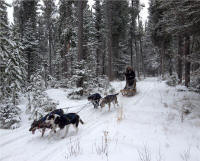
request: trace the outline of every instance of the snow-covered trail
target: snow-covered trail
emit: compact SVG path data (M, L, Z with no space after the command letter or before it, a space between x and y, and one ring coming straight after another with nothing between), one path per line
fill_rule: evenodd
M51 161L73 160L76 161L91 160L132 161L141 161L144 156L148 157L150 161L183 161L187 159L189 161L200 161L200 129L198 125L180 121L180 115L178 111L170 107L174 101L178 100L175 91L164 83L159 81L155 78L149 78L137 83L137 88L138 94L133 97L123 97L119 94L118 99L120 107L115 108L112 106L109 112L107 106L101 110L99 109L96 110L90 105L79 113L80 117L85 122L84 126L80 124L78 133L76 134L72 126L70 129L68 135L65 139L61 139L62 132L57 134L49 139L47 131L42 139L41 133L37 132L34 136L28 131L31 121L26 122L19 128L15 130L0 130L0 161L42 161L46 160ZM60 89L50 89L47 92L50 97L59 103L58 108L80 105L81 106L87 103L87 100L76 101L67 99L65 90ZM115 88L117 92L124 87L124 82L113 82L112 84ZM67 112L77 112L81 107L74 107ZM120 112L123 120L119 121Z

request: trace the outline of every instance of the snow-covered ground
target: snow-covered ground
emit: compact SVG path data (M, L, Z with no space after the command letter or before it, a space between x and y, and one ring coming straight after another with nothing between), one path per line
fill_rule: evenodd
M61 139L62 131L57 133L52 137L48 136L49 131L46 132L44 137L41 137L41 133L38 130L34 136L28 130L32 122L23 117L22 127L14 130L0 130L0 161L61 161L65 160L76 161L99 161L103 160L118 161L200 161L200 120L198 108L200 107L200 95L186 91L180 91L181 87L172 88L155 78L148 78L137 83L138 94L133 97L128 97L118 96L119 105L116 109L112 106L109 112L107 106L101 110L99 109L95 110L90 104L79 113L81 119L85 122L84 126L80 124L78 133L71 127L66 138ZM87 103L87 99L78 101L67 99L65 90L61 89L50 89L46 93L59 104L58 108L73 106L68 112L78 112L82 106ZM118 91L124 87L125 82L113 82L112 85ZM183 122L181 118L182 115L181 108L190 108L193 112L187 116L183 115ZM25 102L20 107L26 107Z

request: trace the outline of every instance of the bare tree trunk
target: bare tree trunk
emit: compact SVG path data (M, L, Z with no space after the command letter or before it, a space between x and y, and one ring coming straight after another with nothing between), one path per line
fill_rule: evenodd
M138 77L139 79L140 77L139 64L140 64L139 59L138 49L136 37L134 39L135 45L136 59L136 64L135 65Z
M138 47L136 35L135 36L136 26L135 28L136 24L134 27L134 33L135 45L136 59L136 66L139 80L140 78L140 57L139 53L140 49ZM139 24L139 5L140 1L139 0L135 0L135 3L136 7L135 5L136 9L135 7L137 15L135 18L135 20L138 16L138 26Z
M164 77L164 49L162 47L161 52L161 75L163 79Z
M96 50L96 64L97 62L96 67L96 76L100 75L99 74L99 64L100 60L99 62L100 51L99 46Z
M143 53L142 44L141 37L140 40L140 50L141 58L142 70L144 77L146 77L144 63L144 57Z
M119 40L118 36L114 37L116 36L112 36L113 40L112 41L112 53L114 53L112 56L114 60L112 61L114 62L113 65L114 74L113 75L114 79L117 78L119 78L119 63L118 65L119 61Z
M80 0L79 2L78 0L78 60L79 64L84 58L83 47L83 17L84 1ZM76 83L77 87L83 87L83 79L82 77L78 79Z
M179 82L180 83L182 83L182 70L183 72L182 66L182 62L183 48L183 40L181 36L179 36L178 39L178 64L177 69L178 67L177 71Z
M164 67L164 63L165 49L164 42L163 40L161 51L161 60L160 58L161 64L161 75L163 79L164 77L165 72L163 71L165 71Z
M55 49L56 51L55 46L55 38L53 33L52 35L52 59L55 60L56 53L55 55L56 52ZM54 69L53 71L54 68L55 69L55 63L53 66L52 64L52 72L55 77L55 73L56 73Z
M49 30L49 74L52 75L52 49L51 51L52 47L52 38L50 28L50 26L48 30Z
M106 74L105 67L106 69L105 58L105 51L106 51L105 49L102 53L102 75L105 75ZM106 47L106 42L107 41L103 40L103 49L107 48Z
M74 72L73 61L73 55L70 55L70 67L71 65L70 75L72 76Z
M140 20L140 15L138 12L138 18L139 32L139 40L140 52L141 64L142 68L141 66L142 70L142 72L145 78L145 76L144 61L143 51L142 46L143 46L142 43L142 36L141 31L143 31L142 26L140 23L141 23Z
M83 58L83 3L85 2L81 1L78 1L78 61L81 61Z
M185 39L185 47L184 45L185 51L184 49L185 57L185 86L188 87L190 82L190 66L191 64L189 60L188 59L188 58L190 54L190 36L186 36Z
M173 73L173 67L172 60L172 56L168 51L169 59L169 73L171 77Z
M131 62L130 62L132 69L133 67L133 43L132 39L133 39L131 35L130 45L131 55Z
M107 0L106 7L107 18L108 34L107 45L108 43L108 74L109 80L113 80L112 61L112 54L113 56L112 51L112 23L111 25L112 19L112 12L111 8L112 4L112 1L108 0Z
M130 28L131 32L130 30L131 34L130 44L131 56L131 62L130 63L132 68L133 66L133 34L134 30L133 32L134 24L134 12L133 14L134 10L133 12L134 8L134 4L133 0L132 0L131 7L132 12L131 13L131 30Z
M102 16L101 15L101 5L99 0L97 0L95 1L96 9L96 17L95 26L97 33L96 37L97 39L98 45L97 43L96 56L96 64L97 62L96 71L96 75L97 77L100 73L100 57L102 54L102 49L101 51L102 45L102 34L100 33L101 25Z
M64 74L64 78L67 78L68 76L68 64L67 53L68 52L64 51L64 57L63 62L63 66L64 70L63 68ZM64 48L66 51L67 49L66 44Z

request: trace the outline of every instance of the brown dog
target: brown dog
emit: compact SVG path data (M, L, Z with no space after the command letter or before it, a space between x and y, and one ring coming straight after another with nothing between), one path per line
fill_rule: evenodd
M114 105L114 107L116 103L118 106L117 96L119 93L116 94L112 95L108 95L102 99L100 104L101 108L105 107L105 104L108 104L109 108L109 112L110 110L111 101Z
M47 128L51 129L51 125L46 123L41 119L40 120L36 121L38 120L33 120L35 121L31 124L31 128L28 130L32 132L33 135L37 129L42 129L42 137L44 135L46 128Z

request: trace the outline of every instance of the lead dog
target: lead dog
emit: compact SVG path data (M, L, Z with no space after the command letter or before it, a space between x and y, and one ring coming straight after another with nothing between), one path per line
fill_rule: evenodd
M28 130L32 132L33 135L37 129L42 129L42 138L45 132L46 128L52 129L52 128L51 124L47 123L46 120L49 116L54 115L52 114L63 115L64 113L65 112L61 109L57 109L49 113L43 117L38 120L34 120L32 124L31 123L31 128Z
M70 125L72 125L76 128L76 132L78 132L78 128L79 122L82 124L83 124L85 123L81 120L79 115L75 113L67 113L69 114L64 114L60 116L56 114L52 115L47 118L47 122L49 122L52 127L52 131L55 131L58 126L60 129L64 129L64 127L66 127L65 136L64 134L63 138L67 135L68 131Z
M110 107L112 102L114 105L114 107L116 103L118 106L117 96L119 93L116 94L112 95L108 95L102 99L100 104L101 108L105 107L105 104L108 104L109 110L110 112Z

